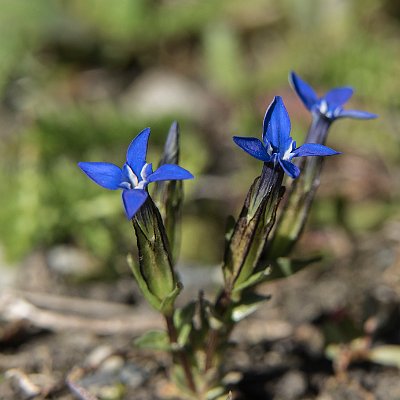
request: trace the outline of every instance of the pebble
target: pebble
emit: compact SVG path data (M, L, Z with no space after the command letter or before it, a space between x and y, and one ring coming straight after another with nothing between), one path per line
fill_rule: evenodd
M304 374L299 371L288 371L278 382L276 388L276 394L275 399L284 400L297 399L305 393L307 389L307 384L306 379Z
M100 264L93 256L81 249L72 246L64 245L60 245L54 247L48 251L46 257L49 268L62 276L76 278L85 278L94 276L99 272Z

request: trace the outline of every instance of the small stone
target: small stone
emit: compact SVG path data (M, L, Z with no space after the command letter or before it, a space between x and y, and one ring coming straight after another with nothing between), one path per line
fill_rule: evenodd
M120 377L121 383L125 384L131 387L132 388L137 388L141 387L147 378L147 374L142 370L140 369L135 365L131 363L127 363L122 369L120 373Z
M11 369L6 372L5 377L11 380L12 385L20 395L24 398L32 398L38 396L41 392L41 388L30 379L29 376L22 371L18 369Z
M61 246L56 246L47 252L47 262L50 269L55 272L65 277L78 278L87 278L95 275L99 272L100 262L88 253L72 246L60 245Z
M115 355L108 357L102 364L99 369L99 371L111 373L114 373L122 369L122 368L124 364L124 360L121 356Z
M133 82L132 86L128 88L125 94L121 99L121 108L129 115L141 115L149 118L162 115L173 115L177 113L201 121L211 113L213 108L208 95L204 88L194 81L183 77L165 69L154 69L145 73Z
M287 400L299 398L301 396L306 392L307 388L307 383L304 374L298 371L289 371L281 378L277 384L276 391L276 398L282 400Z
M109 357L113 354L113 349L108 345L102 345L97 347L90 353L86 359L86 364L91 368L96 368Z

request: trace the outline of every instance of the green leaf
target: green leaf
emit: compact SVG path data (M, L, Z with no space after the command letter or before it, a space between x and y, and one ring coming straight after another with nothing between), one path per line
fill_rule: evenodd
M131 254L128 254L127 258L128 264L142 293L145 298L149 303L154 308L159 311L161 308L161 301L155 296L151 293L148 287L146 282L143 278L141 274L139 264L134 262Z
M271 269L272 268L268 267L263 270L255 273L252 275L245 281L237 285L235 285L233 292L234 294L242 291L263 281L268 277L271 272Z
M297 260L286 257L281 257L277 258L273 264L271 272L265 279L266 281L270 281L287 277L292 275L302 270L313 263L317 262L321 260L321 256L316 256L311 258L305 259Z
M173 317L174 319L174 324L178 332L178 337L177 341L180 346L183 347L187 344L193 325L193 319L195 315L196 309L196 302L191 302L184 307L176 310Z
M162 313L166 315L170 315L173 311L175 301L178 295L179 295L183 288L183 284L181 282L177 282L176 285L175 289L166 296L163 300L161 304L161 308L160 310Z
M229 215L226 220L225 233L225 241L228 243L233 233L235 226L236 222L234 217L231 215Z
M264 296L249 292L245 294L241 300L240 304L239 304L232 309L232 321L238 322L255 312L260 305L264 302L270 299L270 296Z
M400 368L400 345L384 345L378 346L373 348L369 350L367 358L373 362L378 363L382 365L393 366Z
M160 350L167 351L171 351L171 347L168 335L166 331L158 330L152 330L154 331L149 331L134 340L134 345L139 348L144 349Z
M212 307L210 303L205 309L206 314L205 316L207 320L207 324L211 329L216 330L220 330L224 328L225 327L225 323L216 313L213 307Z
M209 400L232 400L232 396L226 395L225 388L222 386L218 386L212 388L207 391L206 395L206 399Z

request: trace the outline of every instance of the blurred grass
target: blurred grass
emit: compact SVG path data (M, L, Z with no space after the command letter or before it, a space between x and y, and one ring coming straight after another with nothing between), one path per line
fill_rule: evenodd
M342 157L366 157L389 182L380 193L368 192L363 207L353 206L354 198L339 184L344 176L336 175L332 191L323 189L311 221L312 226L334 226L341 224L335 211L337 196L344 198L349 227L358 234L378 227L399 214L399 182L395 178L400 166L400 88L399 9L389 1L369 0L329 0L325 2L286 0L277 3L270 0L238 1L121 0L117 6L101 0L88 0L20 2L1 0L0 27L0 181L0 242L8 258L16 261L38 248L46 249L61 243L73 244L94 253L107 265L134 248L132 233L120 207L120 194L105 191L88 181L75 165L79 161L108 161L122 165L127 144L146 125L152 128L149 161L157 162L169 124L175 119L180 120L182 131L182 164L199 178L187 184L186 218L183 241L185 259L218 264L222 251L224 221L228 213L237 213L249 185L260 169L259 163L234 149L230 138L233 134L260 135L263 112L275 94L283 95L293 121L293 137L302 140L310 118L287 84L288 71L294 69L321 93L334 86L352 85L356 92L350 106L381 114L378 122L340 121L333 126L329 144L345 153ZM166 98L166 109L151 105L159 97ZM154 70L166 84L152 86ZM335 168L341 161L329 162L327 168ZM349 174L353 172L340 170L336 173Z

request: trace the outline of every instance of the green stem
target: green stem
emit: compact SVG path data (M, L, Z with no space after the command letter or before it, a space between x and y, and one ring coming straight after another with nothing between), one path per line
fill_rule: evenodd
M229 291L224 290L218 297L215 304L215 309L217 313L221 316L225 326L224 325L223 330L214 329L210 329L208 338L206 351L205 372L206 372L212 368L215 355L219 345L223 339L227 340L233 328L232 323L227 322L227 313L231 305L232 301L231 295Z
M181 365L184 372L188 387L194 394L197 394L197 390L196 385L194 380L190 363L185 353L180 349L178 349L176 355ZM171 345L176 346L178 337L176 329L174 324L172 315L165 315L166 324L168 333L170 340Z

